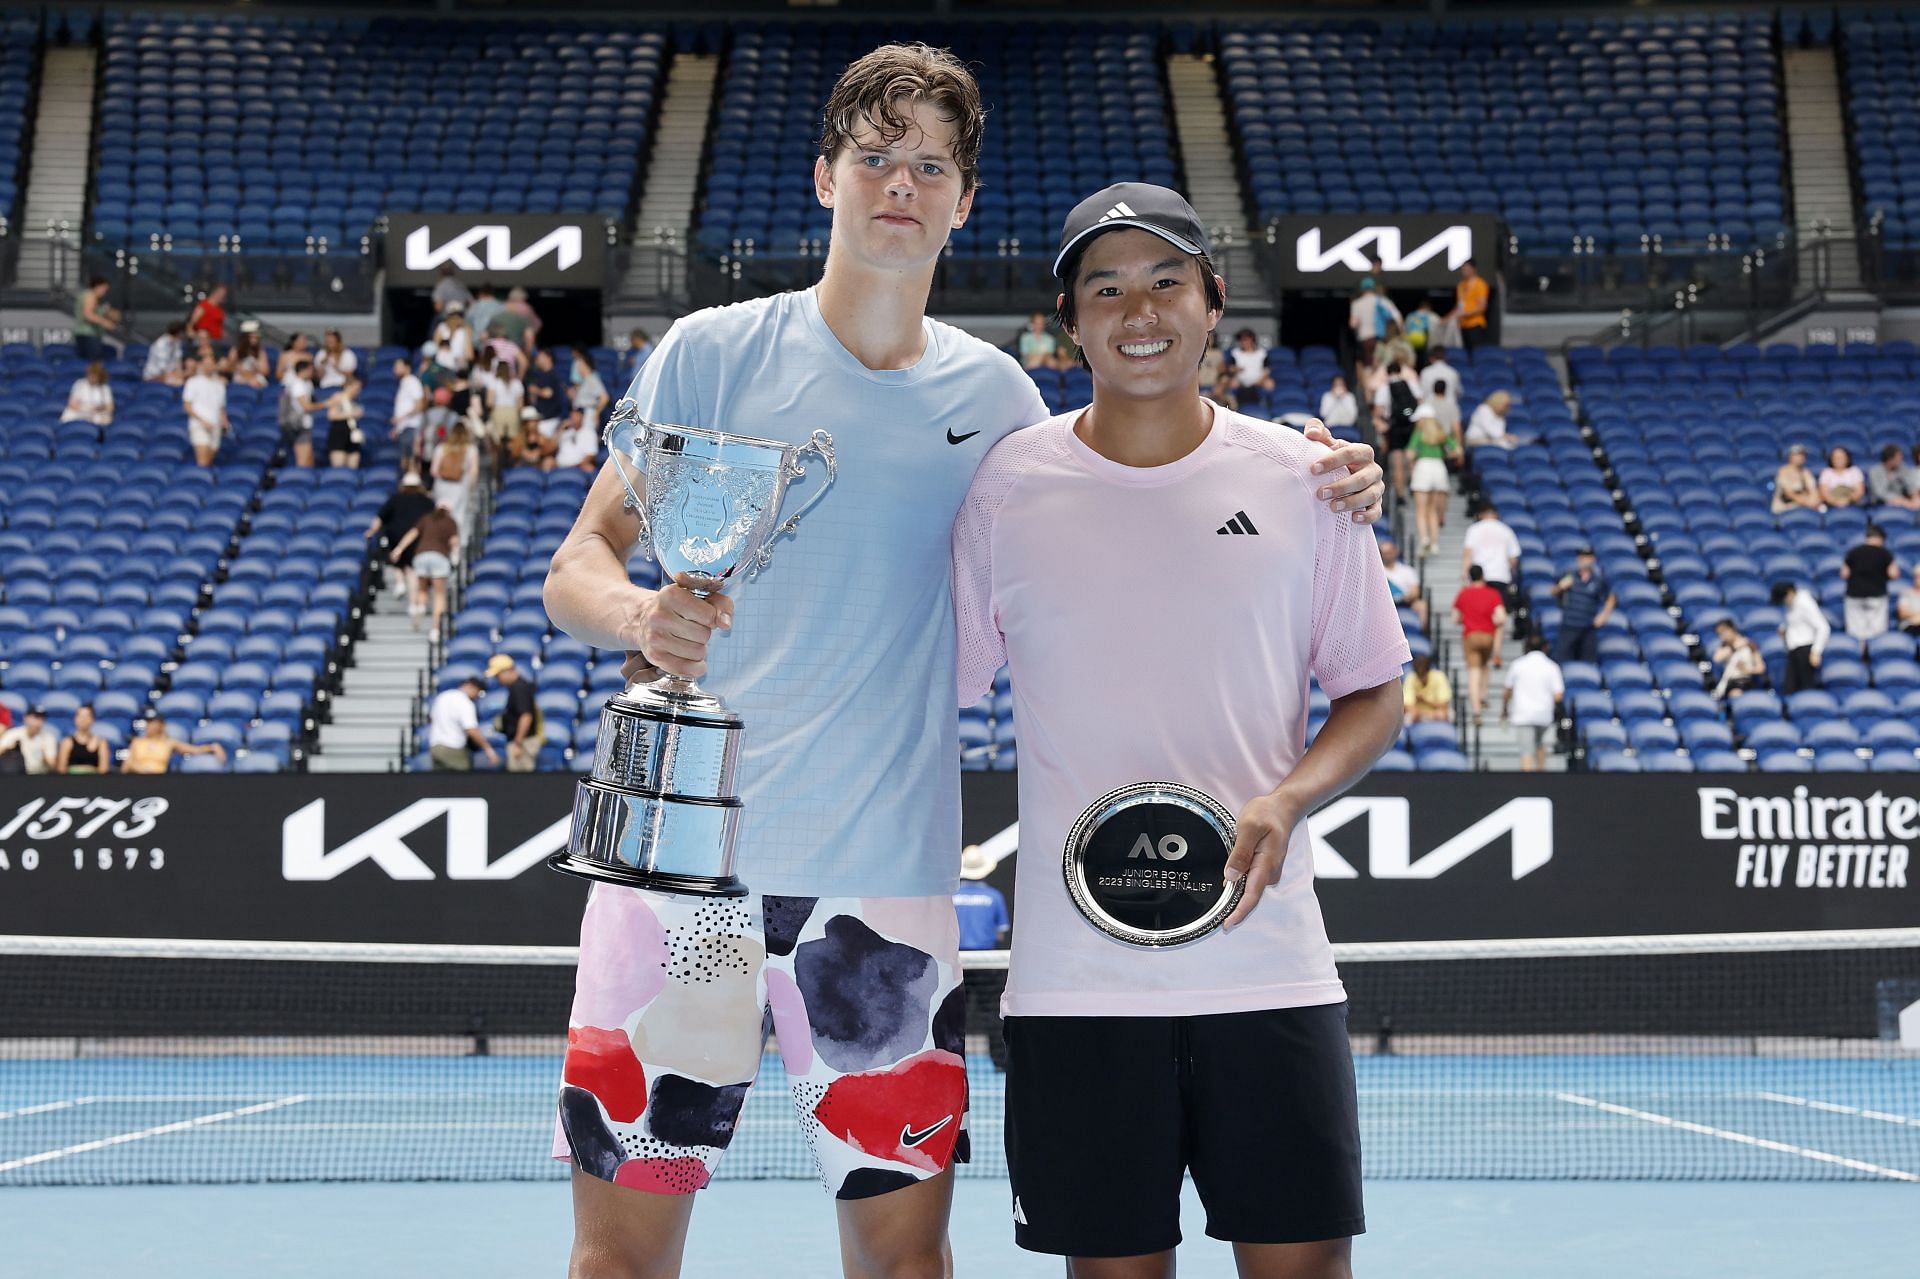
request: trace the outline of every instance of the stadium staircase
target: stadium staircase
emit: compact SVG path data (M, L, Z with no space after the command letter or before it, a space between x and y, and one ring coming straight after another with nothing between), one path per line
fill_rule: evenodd
M1785 99L1794 206L1794 221L1801 247L1798 286L1802 292L1822 288L1816 273L1817 260L1807 247L1825 237L1828 262L1824 291L1851 292L1862 288L1840 78L1832 46L1784 51Z
M638 250L683 248L690 240L705 140L710 127L714 95L720 74L717 55L681 53L674 56L668 72L652 156L648 166L645 190L633 227L634 253L619 293L627 300L657 297L678 281L663 278L659 253Z
M314 772L387 772L398 768L403 760L406 737L412 721L413 699L420 694L430 667L430 635L424 630L414 630L402 599L390 592L380 594L364 620L364 637L355 645L353 665L344 672L340 691L332 701L330 721L321 727L316 752L309 756L308 769Z
M1249 241L1247 205L1235 167L1232 134L1228 126L1217 67L1209 54L1170 54L1166 62L1177 140L1183 157L1188 198L1218 242L1221 229L1229 229L1233 240Z
M45 58L25 203L24 230L30 241L58 231L74 245L79 243L85 212L94 111L96 52L91 46L49 48ZM55 284L52 253L23 253L15 284L22 290L50 289Z
M1438 550L1421 564L1424 594L1429 602L1429 634L1450 639L1442 666L1454 690L1455 721L1460 731L1461 749L1481 767L1504 771L1518 770L1519 750L1517 734L1498 720L1500 682L1504 669L1493 673L1489 683L1488 712L1478 729L1472 724L1467 692L1467 675L1458 626L1452 616L1452 601L1466 582L1461 567L1466 531L1473 521L1466 497L1457 492L1450 493L1446 521L1442 529ZM1503 637L1503 660L1510 661L1519 655L1520 647ZM1409 510L1405 548L1418 548ZM1564 767L1550 756L1549 767Z

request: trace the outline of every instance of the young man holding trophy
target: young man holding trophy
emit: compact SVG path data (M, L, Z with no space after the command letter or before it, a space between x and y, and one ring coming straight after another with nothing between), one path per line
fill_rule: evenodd
M686 316L660 341L613 417L610 458L548 574L545 605L562 630L600 648L630 650L632 686L609 702L561 868L591 876L555 1150L575 1163L573 1275L677 1275L693 1199L722 1158L771 1027L778 1036L799 1122L838 1211L845 1271L852 1276L938 1275L951 1270L946 1241L952 1162L965 1157L964 1005L952 894L960 842L949 557L952 518L986 449L1047 412L1016 361L924 313L939 252L969 211L984 114L972 76L945 52L895 44L850 65L826 106L815 194L834 214L831 252L817 287ZM1315 450L1340 522L1377 519L1381 474L1365 449ZM655 592L631 583L626 559L643 540L672 583ZM779 522L782 492L820 462L797 515ZM779 560L736 604L723 588L766 567Z
M1298 434L1221 409L1197 395L1195 371L1225 307L1202 224L1177 192L1130 182L1092 196L1069 215L1056 261L1061 322L1093 372L1094 403L1003 439L984 460L954 527L960 704L972 704L1008 664L1021 731L1019 901L1004 1009L1009 1054L1007 1137L1017 1241L1030 1250L1067 1255L1075 1279L1160 1279L1173 1274L1183 1173L1190 1170L1208 1211L1208 1234L1233 1242L1242 1277L1347 1277L1350 1237L1363 1229L1355 1088L1342 989L1315 896L1306 815L1358 779L1400 732L1402 668L1409 655L1372 535L1316 502L1310 468L1322 451ZM1305 741L1310 677L1332 698L1332 712L1311 748Z

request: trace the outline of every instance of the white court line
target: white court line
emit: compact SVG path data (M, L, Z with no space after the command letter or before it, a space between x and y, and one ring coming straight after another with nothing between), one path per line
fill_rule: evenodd
M67 1156L86 1153L147 1138L201 1127L248 1115L302 1103L309 1099L303 1095L295 1095L248 1107L201 1116L168 1124L121 1134L16 1159L0 1162L0 1174Z
M1783 1094L1763 1091L1756 1094L1763 1099L1779 1103L1868 1119L1893 1124L1920 1128L1920 1119L1874 1110L1843 1105Z
M46 1103L0 1112L0 1120L22 1116L46 1113L94 1103L101 1099L89 1096Z
M1920 1183L1920 1174L1885 1167L1822 1151L1801 1147L1683 1120L1653 1112L1634 1109L1570 1093L1555 1093L1559 1100L1647 1122L1832 1164L1897 1180Z

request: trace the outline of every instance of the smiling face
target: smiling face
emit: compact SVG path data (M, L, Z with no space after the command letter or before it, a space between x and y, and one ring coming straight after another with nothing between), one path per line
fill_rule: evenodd
M1102 233L1088 244L1068 284L1074 291L1074 324L1068 333L1079 346L1102 393L1141 399L1193 396L1197 369L1222 312L1211 304L1199 260L1149 232L1130 228Z
M823 156L815 162L816 195L823 207L833 210L832 253L878 270L903 271L929 267L938 257L951 231L965 224L972 202L972 191L966 187L952 150L954 126L928 101L895 104L895 110L912 124L899 136L890 140L877 128L865 120L851 131L851 143L830 162Z

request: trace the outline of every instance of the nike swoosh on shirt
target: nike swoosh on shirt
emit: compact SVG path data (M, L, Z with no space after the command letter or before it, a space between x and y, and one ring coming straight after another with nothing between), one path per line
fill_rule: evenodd
M952 1122L953 1116L948 1115L936 1123L917 1131L908 1124L903 1125L900 1143L903 1147L911 1148L916 1147L939 1132Z
M979 430L974 431L963 435L956 436L950 427L946 433L947 442L951 445L956 445L961 444L979 434Z

